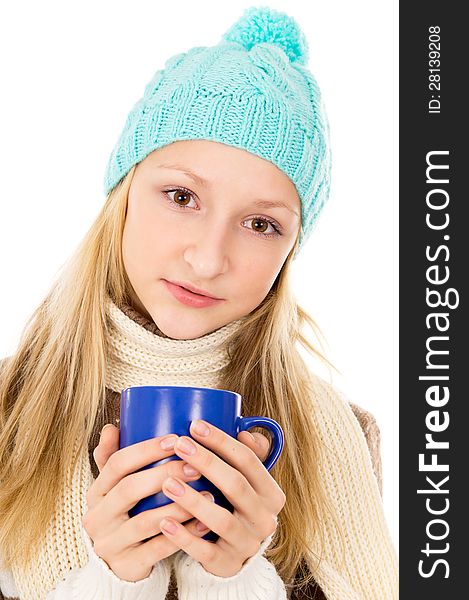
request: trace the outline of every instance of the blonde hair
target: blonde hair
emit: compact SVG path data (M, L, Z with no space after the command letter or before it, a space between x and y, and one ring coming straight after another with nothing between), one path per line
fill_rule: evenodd
M56 499L70 471L74 471L79 454L88 446L96 419L104 418L107 329L105 302L108 296L119 306L130 301L129 292L131 285L124 268L121 248L129 190L135 169L135 165L109 194L99 215L72 256L61 268L45 298L26 323L16 352L4 361L0 386L0 546L4 569L16 563L20 568L32 561L56 506ZM220 387L237 391L243 396L243 415L261 414L276 419L286 433L284 451L270 472L287 496L287 502L278 517L278 526L272 543L266 554L286 583L295 579L298 586L309 584L312 580L324 541L322 524L328 514L337 526L336 517L324 494L318 472L322 449L314 418L313 394L309 382L308 369L296 346L296 341L327 365L333 366L302 334L303 324L308 324L321 342L322 333L316 323L296 302L289 287L289 268L299 237L266 298L244 321L229 343L230 360L223 374ZM78 452L72 452L78 439Z

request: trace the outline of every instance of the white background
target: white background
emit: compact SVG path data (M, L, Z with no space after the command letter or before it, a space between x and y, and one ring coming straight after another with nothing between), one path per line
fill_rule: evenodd
M46 293L57 270L76 247L104 203L103 178L107 160L133 104L142 96L144 87L168 57L197 45L212 46L252 2L233 0L229 3L187 0L170 3L142 0L68 3L48 0L4 4L0 14L0 48L2 78L0 167L2 174L0 248L1 289L0 302L0 358L13 352L25 322ZM373 413L381 430L385 513L397 550L398 546L398 47L398 2L332 0L320 1L270 1L270 6L294 16L307 36L310 50L309 65L323 92L331 126L333 164L331 196L314 233L294 263L294 285L298 300L320 326L328 342L329 356L343 374L333 382L354 402Z

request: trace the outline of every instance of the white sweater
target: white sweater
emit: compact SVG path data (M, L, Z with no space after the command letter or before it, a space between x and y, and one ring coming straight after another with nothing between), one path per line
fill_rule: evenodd
M182 550L155 565L149 577L138 582L121 581L94 552L91 541L81 524L81 516L87 511L86 493L93 480L87 455L83 455L65 493L67 502L60 503L55 522L48 533L39 560L26 571L0 572L0 588L5 598L24 600L165 600L171 569L175 572L178 589L178 598L187 600L278 600L287 598L285 587L274 566L263 555L271 542L272 536L264 540L257 554L250 558L238 573L228 579L212 575ZM339 523L346 541L345 564L341 564L337 535L331 523L325 522L326 546L315 579L329 600L393 600L398 598L397 558L385 520L379 491L365 437L344 395L317 376L312 376L316 421L322 439L330 453L320 475L327 495L337 512ZM152 332L130 318L112 303L107 306L111 324L107 379L107 387L119 392L125 387L135 385L191 385L203 387L217 387L219 371L227 364L226 339L239 326L239 320L194 340L174 340Z
M285 588L273 565L265 559L262 555L271 542L272 536L265 539L257 554L249 559L237 574L228 578L218 577L209 573L198 563L192 560L182 551L161 561L154 566L149 577L137 582L130 582L119 579L102 559L94 552L91 540L83 527L81 533L90 559L84 566L68 572L65 578L45 596L46 600L162 600L166 598L172 564L175 569L178 586L178 598L185 600L218 600L222 598L246 599L286 599ZM0 588L5 598L21 598L10 572L0 571ZM38 592L38 598L43 597L42 593Z

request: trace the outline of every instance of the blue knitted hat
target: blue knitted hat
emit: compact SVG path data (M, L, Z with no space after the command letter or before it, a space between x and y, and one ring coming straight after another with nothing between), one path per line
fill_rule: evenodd
M172 56L165 63L165 69L157 71L145 88L143 96L133 107L109 159L105 174L104 187L106 196L132 167L156 149L178 140L202 139L215 141L241 148L272 162L288 176L295 185L302 204L302 226L297 252L313 229L321 209L328 198L330 186L331 159L328 118L317 82L306 66L308 59L308 43L294 18L265 6L248 8L223 36L219 44L212 47L200 46Z

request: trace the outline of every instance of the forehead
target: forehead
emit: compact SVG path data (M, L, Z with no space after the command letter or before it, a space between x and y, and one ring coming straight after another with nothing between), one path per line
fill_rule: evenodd
M273 201L278 200L284 201L289 207L298 209L301 203L295 186L288 176L273 163L246 150L211 140L179 140L156 150L149 154L144 160L147 167L162 172L166 169L180 172L189 177L201 187L209 188L221 184L227 184L239 187L241 191L255 191L257 196L262 190L262 195Z

